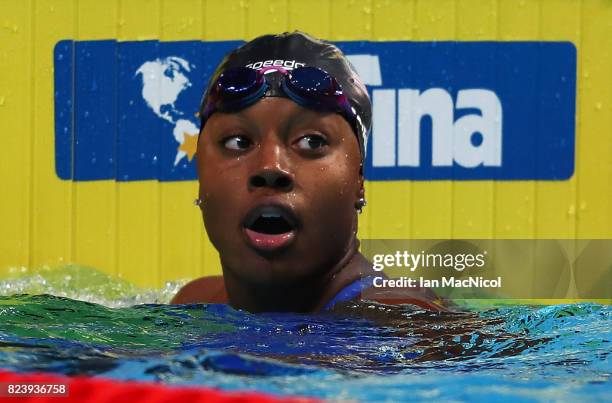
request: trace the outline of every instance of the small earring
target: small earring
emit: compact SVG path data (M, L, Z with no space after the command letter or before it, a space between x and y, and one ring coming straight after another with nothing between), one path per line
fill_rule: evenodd
M203 200L200 198L196 198L194 201L194 205L199 207L203 204Z
M362 197L356 202L355 207L359 214L363 213L362 212L363 206L364 208L367 204L367 203L366 199Z

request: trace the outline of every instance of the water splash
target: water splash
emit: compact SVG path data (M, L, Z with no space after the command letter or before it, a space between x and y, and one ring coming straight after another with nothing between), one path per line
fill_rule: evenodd
M66 265L56 268L45 266L37 269L11 268L0 282L0 296L7 296L17 294L47 294L100 304L109 307L125 307L138 304L155 303L163 304L168 302L188 280L168 282L160 289L150 289L139 287L119 278L114 277L90 267L75 265Z

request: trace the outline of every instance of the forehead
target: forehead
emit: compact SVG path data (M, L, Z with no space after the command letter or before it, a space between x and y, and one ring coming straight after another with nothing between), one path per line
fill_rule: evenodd
M226 113L217 111L211 115L206 124L205 129L221 129L225 126L239 124L260 129L269 128L288 128L305 125L315 125L321 129L325 129L331 133L354 136L351 128L342 116L334 112L320 111L304 107L285 97L265 97L252 105L238 112Z

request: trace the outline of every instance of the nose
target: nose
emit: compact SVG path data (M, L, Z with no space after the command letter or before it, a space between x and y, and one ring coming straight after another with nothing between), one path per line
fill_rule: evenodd
M249 187L251 190L259 188L268 188L283 191L289 191L293 188L294 182L292 175L283 167L285 159L283 153L284 151L282 145L275 142L265 142L260 145L260 154L255 168L255 172L249 179Z
M290 191L293 187L293 180L289 174L283 170L271 168L272 169L265 169L261 170L250 178L249 183L251 189L260 188L270 188L283 191Z

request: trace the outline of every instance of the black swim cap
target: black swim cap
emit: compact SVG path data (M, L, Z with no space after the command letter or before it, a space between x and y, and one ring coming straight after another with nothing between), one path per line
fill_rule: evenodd
M266 35L258 37L244 44L226 55L215 71L209 82L207 90L202 101L200 112L206 103L211 86L217 79L222 72L229 68L248 67L258 70L262 68L277 66L289 70L300 67L307 66L320 68L334 77L341 86L345 95L361 121L362 127L356 130L362 133L356 133L360 148L362 159L365 159L365 152L368 134L371 126L372 114L371 102L366 88L353 66L339 49L334 45L298 31L273 35Z

